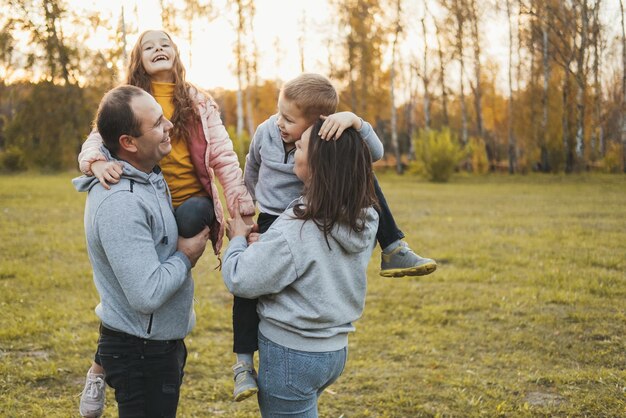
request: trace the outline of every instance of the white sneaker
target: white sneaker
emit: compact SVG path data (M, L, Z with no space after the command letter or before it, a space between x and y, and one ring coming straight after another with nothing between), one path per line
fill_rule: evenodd
M85 386L81 395L79 408L80 416L88 418L99 418L103 413L105 401L105 393L106 385L104 379L105 378L104 374L97 374L89 372L88 371L86 379Z

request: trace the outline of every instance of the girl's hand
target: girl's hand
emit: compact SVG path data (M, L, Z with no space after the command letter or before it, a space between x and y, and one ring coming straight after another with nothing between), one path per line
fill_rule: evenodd
M248 245L250 245L258 241L261 235L260 233L256 232L252 232L248 235L247 239Z
M351 112L340 112L327 116L322 115L321 118L324 121L319 131L319 136L323 139L327 141L332 139L337 141L345 129L352 127L356 129L360 129L362 125L362 121L358 116Z
M235 207L234 209L235 217L227 220L226 225L226 233L230 241L234 237L239 236L248 237L252 229L252 225L248 225L243 219L239 211L239 203L235 201Z
M123 164L119 162L109 161L96 161L91 164L91 170L94 175L99 181L105 189L109 190L110 188L109 184L114 184L118 183L121 177L123 166Z

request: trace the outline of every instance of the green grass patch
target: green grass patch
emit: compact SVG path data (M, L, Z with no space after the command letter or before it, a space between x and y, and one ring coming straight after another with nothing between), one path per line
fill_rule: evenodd
M369 281L365 313L350 339L348 364L341 378L320 399L320 415L331 417L523 417L626 416L626 176L460 176L445 184L426 183L415 177L380 174L381 183L397 221L416 253L437 259L440 268L432 275L419 278L390 279L379 277L380 249L376 250L368 269ZM0 178L0 417L77 417L78 397L96 345L98 321L93 310L98 301L87 256L83 228L84 195L76 193L69 182L73 174L43 175L25 174ZM258 417L256 401L232 402L231 297L223 284L214 255L206 254L195 269L197 326L187 340L189 355L179 410L179 417ZM108 391L105 417L117 416L112 390Z

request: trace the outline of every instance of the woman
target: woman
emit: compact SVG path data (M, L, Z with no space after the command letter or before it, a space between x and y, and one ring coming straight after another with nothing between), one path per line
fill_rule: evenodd
M235 209L251 224L255 210L253 201L245 187L239 163L228 134L220 118L217 104L208 94L201 91L186 80L178 49L168 34L160 30L149 30L140 35L132 51L125 83L139 87L153 95L162 108L164 116L174 124L171 136L172 152L161 160L160 165L169 188L180 235L186 238L196 235L208 224L214 252L219 254L224 234L224 216L214 179L216 175L223 188L229 212L233 217ZM108 163L100 148L103 140L95 130L84 143L78 159L80 168L84 174L96 176L105 187L119 180L123 168L116 163ZM87 375L86 383L80 401L80 414L86 417L96 417L102 414L105 397L104 372L97 355Z
M259 315L259 406L263 416L297 415L301 417L317 417L317 400L323 391L339 377L345 365L347 354L348 333L354 330L353 322L361 316L364 307L366 287L366 270L376 239L378 216L374 208L376 200L372 180L371 156L368 148L354 129L347 129L337 141L323 141L318 134L323 121L319 120L305 132L296 144L294 172L305 185L302 197L289 207L258 240L248 246L247 239L251 228L238 216L227 222L227 234L231 242L225 254L222 272L225 284L233 294L246 298L260 298L257 307Z

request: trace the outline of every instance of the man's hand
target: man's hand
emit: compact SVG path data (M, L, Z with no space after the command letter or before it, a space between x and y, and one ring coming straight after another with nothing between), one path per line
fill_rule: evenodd
M96 177L105 189L109 190L110 188L109 183L114 184L118 183L121 177L122 172L123 164L119 162L109 161L96 161L92 163L90 168L95 177Z
M177 250L185 254L190 261L194 268L198 260L203 253L205 249L207 242L209 238L209 230L208 226L195 236L190 238L184 238L179 235L177 245Z
M252 230L253 226L245 222L241 215L239 211L239 205L236 201L234 211L235 217L227 220L226 225L226 233L230 241L234 236L242 236L247 237Z
M322 115L321 118L324 121L319 131L319 136L326 141L332 140L330 139L336 140L340 137L344 130L350 127L359 130L362 125L362 121L358 116L351 112L340 112L327 116Z

